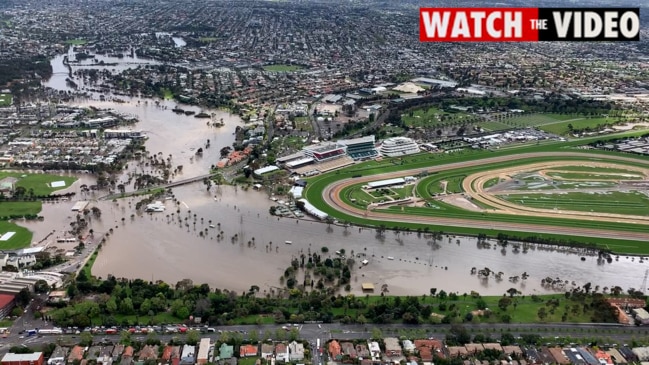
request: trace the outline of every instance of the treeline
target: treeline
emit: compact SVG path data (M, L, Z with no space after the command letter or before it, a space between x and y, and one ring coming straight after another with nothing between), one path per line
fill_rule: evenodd
M404 126L401 118L402 114L427 106L436 107L442 110L447 110L453 105L468 107L470 111L476 112L480 109L495 112L503 112L513 109L520 109L528 113L551 113L585 115L597 116L614 112L614 105L608 102L580 99L565 99L557 95L552 94L542 100L520 98L488 97L476 98L456 97L452 98L435 96L406 100L402 103L390 105L387 122L400 126Z
M30 58L22 58L0 59L0 85L5 85L15 80L24 78L33 79L36 74L46 79L52 76L52 69L48 58L44 56L35 56Z

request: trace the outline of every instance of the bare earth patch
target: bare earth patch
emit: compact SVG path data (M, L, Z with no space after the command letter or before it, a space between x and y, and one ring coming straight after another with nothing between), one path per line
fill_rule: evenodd
M479 212L483 210L473 203L461 194L454 194L452 195L448 195L440 197L439 198L440 201L447 203L466 210L475 211Z

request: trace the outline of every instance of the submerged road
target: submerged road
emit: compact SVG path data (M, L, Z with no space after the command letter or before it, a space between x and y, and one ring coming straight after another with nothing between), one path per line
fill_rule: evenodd
M322 193L322 197L327 204L341 212L355 217L379 221L388 221L398 223L415 223L448 226L453 227L465 227L485 229L486 233L494 229L530 233L541 233L630 240L649 240L649 229L645 232L632 232L571 226L555 226L541 223L544 216L539 216L540 224L531 224L494 221L481 221L469 219L438 217L430 217L411 215L395 214L385 211L367 211L346 204L339 196L345 187L371 181L416 175L423 172L439 172L443 171L533 158L558 157L568 160L600 159L611 161L631 162L649 166L649 162L629 157L591 153L567 152L539 152L537 153L524 153L516 155L509 155L447 164L374 175L339 180L327 186ZM596 221L596 217L562 217L569 218ZM561 217L558 215L546 215L546 217Z

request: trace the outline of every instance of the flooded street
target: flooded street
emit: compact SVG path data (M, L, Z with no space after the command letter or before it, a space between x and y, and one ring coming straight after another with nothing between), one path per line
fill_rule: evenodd
M97 234L110 233L92 269L94 275L104 278L109 275L134 279L162 280L172 284L185 278L217 288L244 291L256 284L263 290L280 287L279 278L290 264L291 258L307 252L319 252L324 245L330 249L327 255L333 257L336 250L345 249L348 254L358 255L351 279L352 293L361 295L360 283L371 282L378 290L385 283L391 295L427 295L431 288L461 293L476 291L482 294L500 295L513 286L525 294L548 292L541 285L541 279L548 277L572 281L578 286L590 282L601 287L639 288L649 262L624 256L610 263L597 263L597 257L576 253L559 252L534 245L525 253L515 251L511 244L504 249L494 244L490 249L478 248L475 239L446 237L436 242L416 234L387 232L379 238L375 230L330 226L317 222L273 217L268 213L272 203L266 193L227 186L213 187L209 193L201 182L174 188L173 193L180 203L165 199L165 212L135 215L134 206L142 197L123 198L116 202L97 200L107 192L81 193L79 185L95 183L91 175L79 174L80 180L67 190L78 192L71 202L43 203L44 222L33 221L20 223L34 232L33 244L54 244L56 236L63 235L76 215L71 209L75 201L86 200L102 209L101 219L91 219L90 226ZM219 161L221 147L233 145L235 128L242 124L239 117L217 110L205 111L213 114L212 121L224 120L225 126L217 128L206 125L210 120L172 113L177 102L121 97L126 102L101 101L95 92L87 99L76 99L74 104L112 109L138 117L139 122L130 128L147 133L146 149L165 158L171 155L173 166L183 165L183 172L173 179L182 179L204 174ZM43 84L58 90L69 90L65 80L69 72L60 56L53 60L54 76ZM470 273L472 267L503 273L503 280L497 281L494 277L484 280ZM101 59L121 64L107 68L133 67L150 61L126 57L120 59ZM530 275L526 281L510 282L508 277L521 275L525 272ZM136 163L129 163L128 171L139 171ZM204 111L197 107L181 106L185 110ZM195 150L203 147L203 157L196 156ZM360 261L366 258L370 263L361 267ZM224 239L216 238L222 230ZM204 148L209 138L211 147ZM236 243L230 238L238 236Z

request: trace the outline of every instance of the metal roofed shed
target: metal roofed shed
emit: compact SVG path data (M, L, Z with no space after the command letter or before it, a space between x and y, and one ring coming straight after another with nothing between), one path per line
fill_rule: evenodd
M362 291L374 291L374 285L371 283L361 283Z
M75 203L71 210L74 211L82 211L88 206L89 202L87 201L79 201Z
M317 218L322 220L327 218L328 214L318 209L310 203L305 199L301 199L298 201L304 203L304 208L307 213Z
M396 185L404 184L406 180L403 178L392 178L394 179L389 179L377 181L369 182L367 184L368 187L372 189L391 186Z
M272 172L279 170L279 167L272 165L270 166L268 166L257 169L253 171L254 174L258 176L259 176Z

